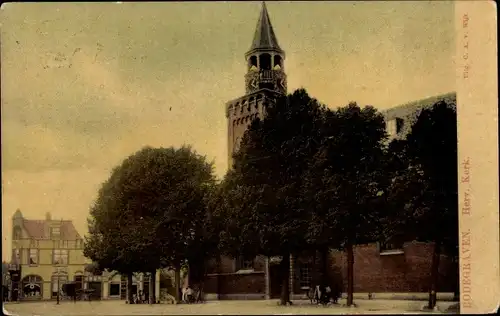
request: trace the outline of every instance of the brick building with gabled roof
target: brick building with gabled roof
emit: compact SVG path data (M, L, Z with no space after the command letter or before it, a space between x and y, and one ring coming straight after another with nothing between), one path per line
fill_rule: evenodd
M77 289L92 289L92 300L109 299L126 299L126 281L124 277L114 272L105 272L101 275L94 275L91 271L86 271L85 267L92 262L83 255L84 241L71 220L53 219L48 212L44 220L34 219L28 219L22 216L21 210L17 210L12 218L13 231L12 238L12 256L9 270L18 275L18 280L10 278L9 295L12 300L16 296L21 300L44 300L57 299L57 293L61 294L60 290L65 283L75 283ZM143 290L147 292L149 281L149 277L142 274L133 277L133 291ZM159 272L156 276L156 292L160 293ZM13 289L17 289L17 294L13 295Z
M83 256L83 239L77 231L71 220L54 220L48 212L44 220L34 220L23 217L21 211L17 210L13 216L12 221L13 226L11 267L20 271L20 278L18 284L18 296L22 299L31 300L56 298L57 294L57 286L78 279L83 280L84 267L90 261Z

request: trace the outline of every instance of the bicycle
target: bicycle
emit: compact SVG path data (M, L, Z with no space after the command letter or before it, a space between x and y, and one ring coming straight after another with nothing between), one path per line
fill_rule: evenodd
M185 301L185 302L189 304L198 303L202 303L204 302L202 292L200 289L196 289L194 290L190 290L192 291L188 294L186 294Z
M320 287L321 286L317 285L313 288L309 288L307 293L307 297L311 300L311 304L317 304L321 303L322 305L326 305L332 301L335 304L337 300L335 298L330 286L326 286L325 290L321 291Z
M312 305L313 304L317 304L319 301L320 293L319 286L314 286L316 287L306 287L305 289L307 290L306 294Z

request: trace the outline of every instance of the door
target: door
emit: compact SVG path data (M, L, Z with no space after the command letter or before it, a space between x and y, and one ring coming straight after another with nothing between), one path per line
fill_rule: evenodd
M275 299L279 298L281 294L282 284L280 266L279 264L272 264L274 265L270 265L270 293L271 299Z
M102 283L98 281L91 281L93 282L89 282L88 287L91 291L89 295L91 300L101 300L102 296Z

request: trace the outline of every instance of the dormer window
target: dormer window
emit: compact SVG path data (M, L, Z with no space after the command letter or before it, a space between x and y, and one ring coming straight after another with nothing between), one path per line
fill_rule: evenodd
M51 239L56 239L60 237L60 228L58 227L51 227L50 229L50 233Z

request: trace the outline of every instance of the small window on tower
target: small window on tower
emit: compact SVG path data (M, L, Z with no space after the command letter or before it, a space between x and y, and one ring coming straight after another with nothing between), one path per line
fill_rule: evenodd
M271 70L271 55L266 53L262 54L261 53L259 60L260 58L260 69L265 70Z
M249 63L248 65L250 70L257 70L257 57L255 56L251 56L249 59Z
M277 70L281 69L282 67L282 60L281 56L277 55L275 56L274 57L274 69Z

